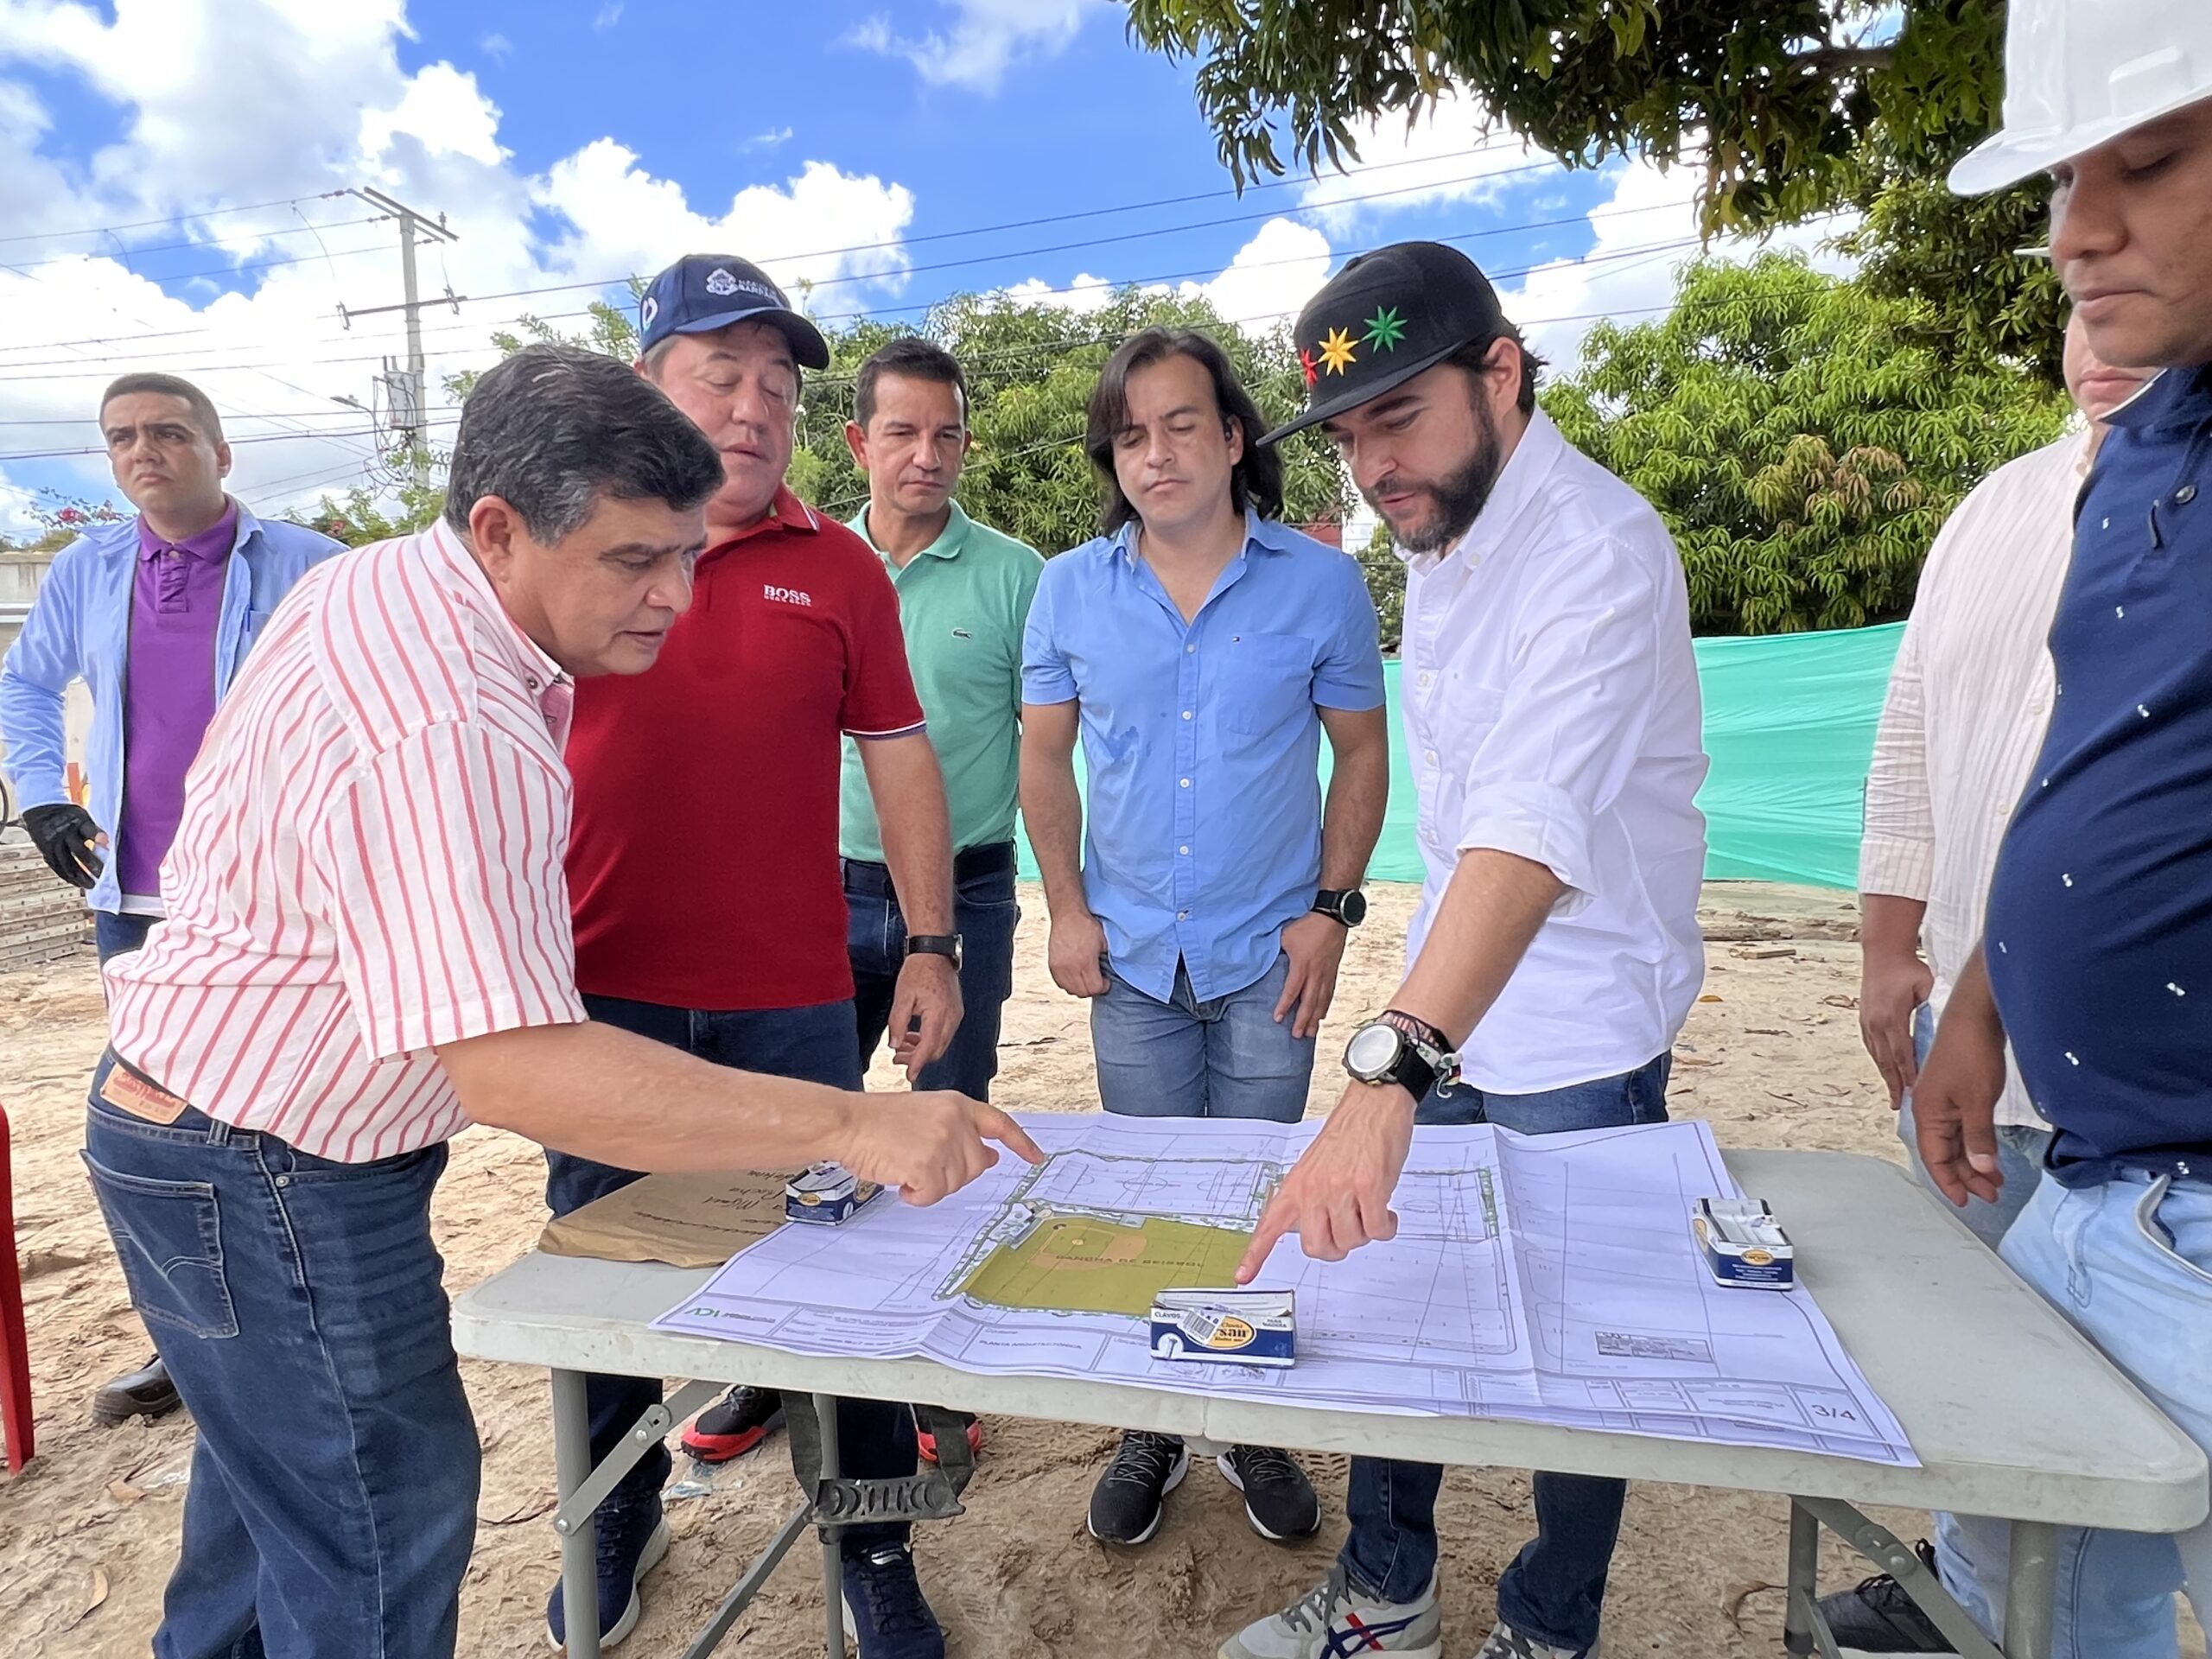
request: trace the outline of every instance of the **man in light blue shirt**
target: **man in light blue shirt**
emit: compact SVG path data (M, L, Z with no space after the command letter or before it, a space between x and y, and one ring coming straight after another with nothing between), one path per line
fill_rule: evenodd
M189 381L150 372L124 375L104 392L99 419L116 482L138 514L93 527L56 554L20 634L0 664L0 742L26 825L56 876L86 890L101 961L137 949L163 912L157 876L181 809L184 779L208 722L268 616L303 572L341 545L303 526L258 520L224 491L232 458L213 404ZM106 1423L173 1410L179 1398L158 1358L99 1389L94 1415ZM94 715L87 738L88 806L76 804L65 788L65 691L79 677L88 684Z
M1062 989L1090 999L1101 1101L1109 1112L1296 1121L1305 1108L1318 1028L1331 1003L1348 931L1365 912L1358 890L1383 819L1389 762L1377 616L1355 561L1281 524L1282 462L1256 442L1265 426L1219 347L1201 335L1150 329L1127 341L1108 362L1090 407L1087 448L1106 486L1105 535L1046 564L1025 638L1021 803L1051 912L1050 968ZM1131 1431L1092 1496L1089 1529L1105 1542L1141 1544L1158 1529L1164 1497L1186 1472L1189 1453L1178 1438ZM1237 1446L1219 1460L1263 1536L1295 1540L1318 1528L1319 1509L1302 1471L1279 1450ZM1334 760L1325 810L1317 769L1324 729ZM1080 735L1088 782L1089 833L1071 759Z

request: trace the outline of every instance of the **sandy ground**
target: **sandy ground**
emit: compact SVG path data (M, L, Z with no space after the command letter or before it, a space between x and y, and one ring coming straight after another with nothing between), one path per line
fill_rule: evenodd
M0 977L0 1094L15 1128L15 1185L41 1455L0 1497L0 1648L15 1656L137 1656L146 1654L180 1525L192 1429L182 1420L102 1431L88 1421L89 1391L148 1351L78 1160L85 1081L105 1039L98 980L89 958ZM920 1573L957 1655L1117 1659L1132 1652L1210 1654L1225 1630L1302 1592L1323 1573L1341 1537L1342 1459L1310 1460L1332 1519L1317 1539L1288 1549L1255 1538L1227 1484L1202 1466L1173 1499L1160 1535L1141 1552L1109 1554L1084 1534L1083 1509L1111 1442L1106 1431L1047 1422L995 1421L964 1517L925 1529ZM1711 1122L1724 1146L1840 1148L1898 1158L1891 1112L1855 1034L1855 916L1843 896L1731 884L1708 891L1708 984L1680 1046L1670 1107ZM1608 1597L1605 1652L1737 1659L1778 1654L1786 1513L1782 1499L1709 1490L1645 1486L1632 1490ZM543 1654L542 1602L556 1568L552 1462L544 1378L524 1370L463 1363L486 1452L478 1545L462 1599L460 1651L469 1656ZM674 1656L788 1508L793 1491L780 1440L669 1510L677 1541L626 1656ZM539 1154L514 1137L478 1130L461 1137L436 1202L436 1229L456 1293L528 1249L543 1219ZM1040 897L1026 891L1017 995L1007 1012L998 1098L1020 1109L1077 1110L1095 1107L1087 1017L1046 975ZM1495 1578L1530 1529L1526 1477L1509 1471L1453 1471L1440 1504L1447 1652L1471 1653L1491 1621ZM781 1570L722 1649L754 1659L821 1654L817 1558L807 1550ZM1412 888L1382 887L1350 952L1324 1052L1394 989ZM1840 1588L1866 1569L1831 1542L1826 1577ZM1336 1067L1317 1068L1313 1109L1333 1103ZM1925 1529L1923 1516L1882 1516L1908 1538Z

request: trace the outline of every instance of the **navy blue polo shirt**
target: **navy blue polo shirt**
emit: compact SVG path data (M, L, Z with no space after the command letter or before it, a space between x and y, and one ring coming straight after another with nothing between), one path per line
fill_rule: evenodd
M2212 1179L2212 369L2170 370L2118 413L2077 509L2075 553L2050 638L2059 690L2040 760L2005 837L1988 903L1984 949L1998 1005L2031 1098L2055 1128L2052 1173L2070 1185L2091 1184L2131 1168Z

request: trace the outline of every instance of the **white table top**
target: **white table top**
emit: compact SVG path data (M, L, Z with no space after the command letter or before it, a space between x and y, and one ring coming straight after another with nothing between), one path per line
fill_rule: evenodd
M1854 1359L1904 1426L1923 1467L1907 1470L1841 1458L1477 1418L1408 1416L1258 1403L1116 1384L968 1374L927 1361L806 1357L756 1346L652 1332L647 1325L709 1276L708 1271L531 1255L459 1298L452 1317L458 1351L474 1357L556 1369L742 1382L853 1396L928 1401L974 1412L1158 1430L1214 1440L1465 1465L1543 1469L2148 1531L2186 1530L2208 1515L2207 1458L2057 1314L1897 1167L1869 1156L1820 1152L1732 1152L1726 1160L1745 1191L1771 1200L1799 1249L1799 1271Z

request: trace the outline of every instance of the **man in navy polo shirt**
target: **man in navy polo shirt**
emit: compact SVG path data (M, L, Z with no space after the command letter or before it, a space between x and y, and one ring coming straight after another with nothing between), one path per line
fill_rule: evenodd
M2008 1036L2032 1103L2056 1131L2044 1175L2000 1252L2195 1440L2212 1449L2212 12L2149 0L2013 0L2004 129L1954 170L1955 188L1986 191L2046 169L2053 181L2051 252L2099 357L2164 372L2119 411L2076 512L2074 557L2050 638L2058 689L2044 747L1999 855L1980 949L1966 967L1916 1091L1921 1155L1952 1201L1996 1198L2000 1181L1993 1108L2005 1084ZM2075 1529L2061 1533L2057 1635L2051 1650L2112 1659L2164 1659L2177 1651L2171 1593L2185 1583L2200 1618L2212 1618L2212 1524L2175 1537ZM2001 1623L2007 1529L1964 1518L1937 1560L1945 1585L1993 1635ZM1885 1647L1843 1640L1859 1651L1943 1651L1904 1636Z
M862 1079L839 849L840 747L855 739L909 932L888 1020L910 1039L898 1056L912 1078L943 1054L961 1017L946 794L906 659L897 593L875 552L855 534L799 501L785 486L804 369L829 365L827 342L761 270L737 257L690 255L659 274L640 303L640 369L715 443L727 480L707 509L709 546L696 563L692 601L648 674L580 685L567 754L575 798L568 867L580 988L590 1016L745 1070L858 1090ZM944 1638L916 1581L904 1524L848 1528L842 1535L845 1589L863 1659L940 1659ZM612 1628L664 1546L658 1490L670 1460L658 1446L610 1496L600 1523L601 1624ZM842 1472L862 1479L911 1477L918 1461L912 1414L904 1405L849 1401L838 1413ZM774 1393L743 1389L703 1414L685 1442L726 1457L758 1442L780 1409ZM590 1384L594 1458L603 1457L661 1397L653 1382L594 1376ZM634 1173L549 1152L549 1206L563 1214L636 1179ZM556 1639L565 1627L557 1586L548 1615Z

